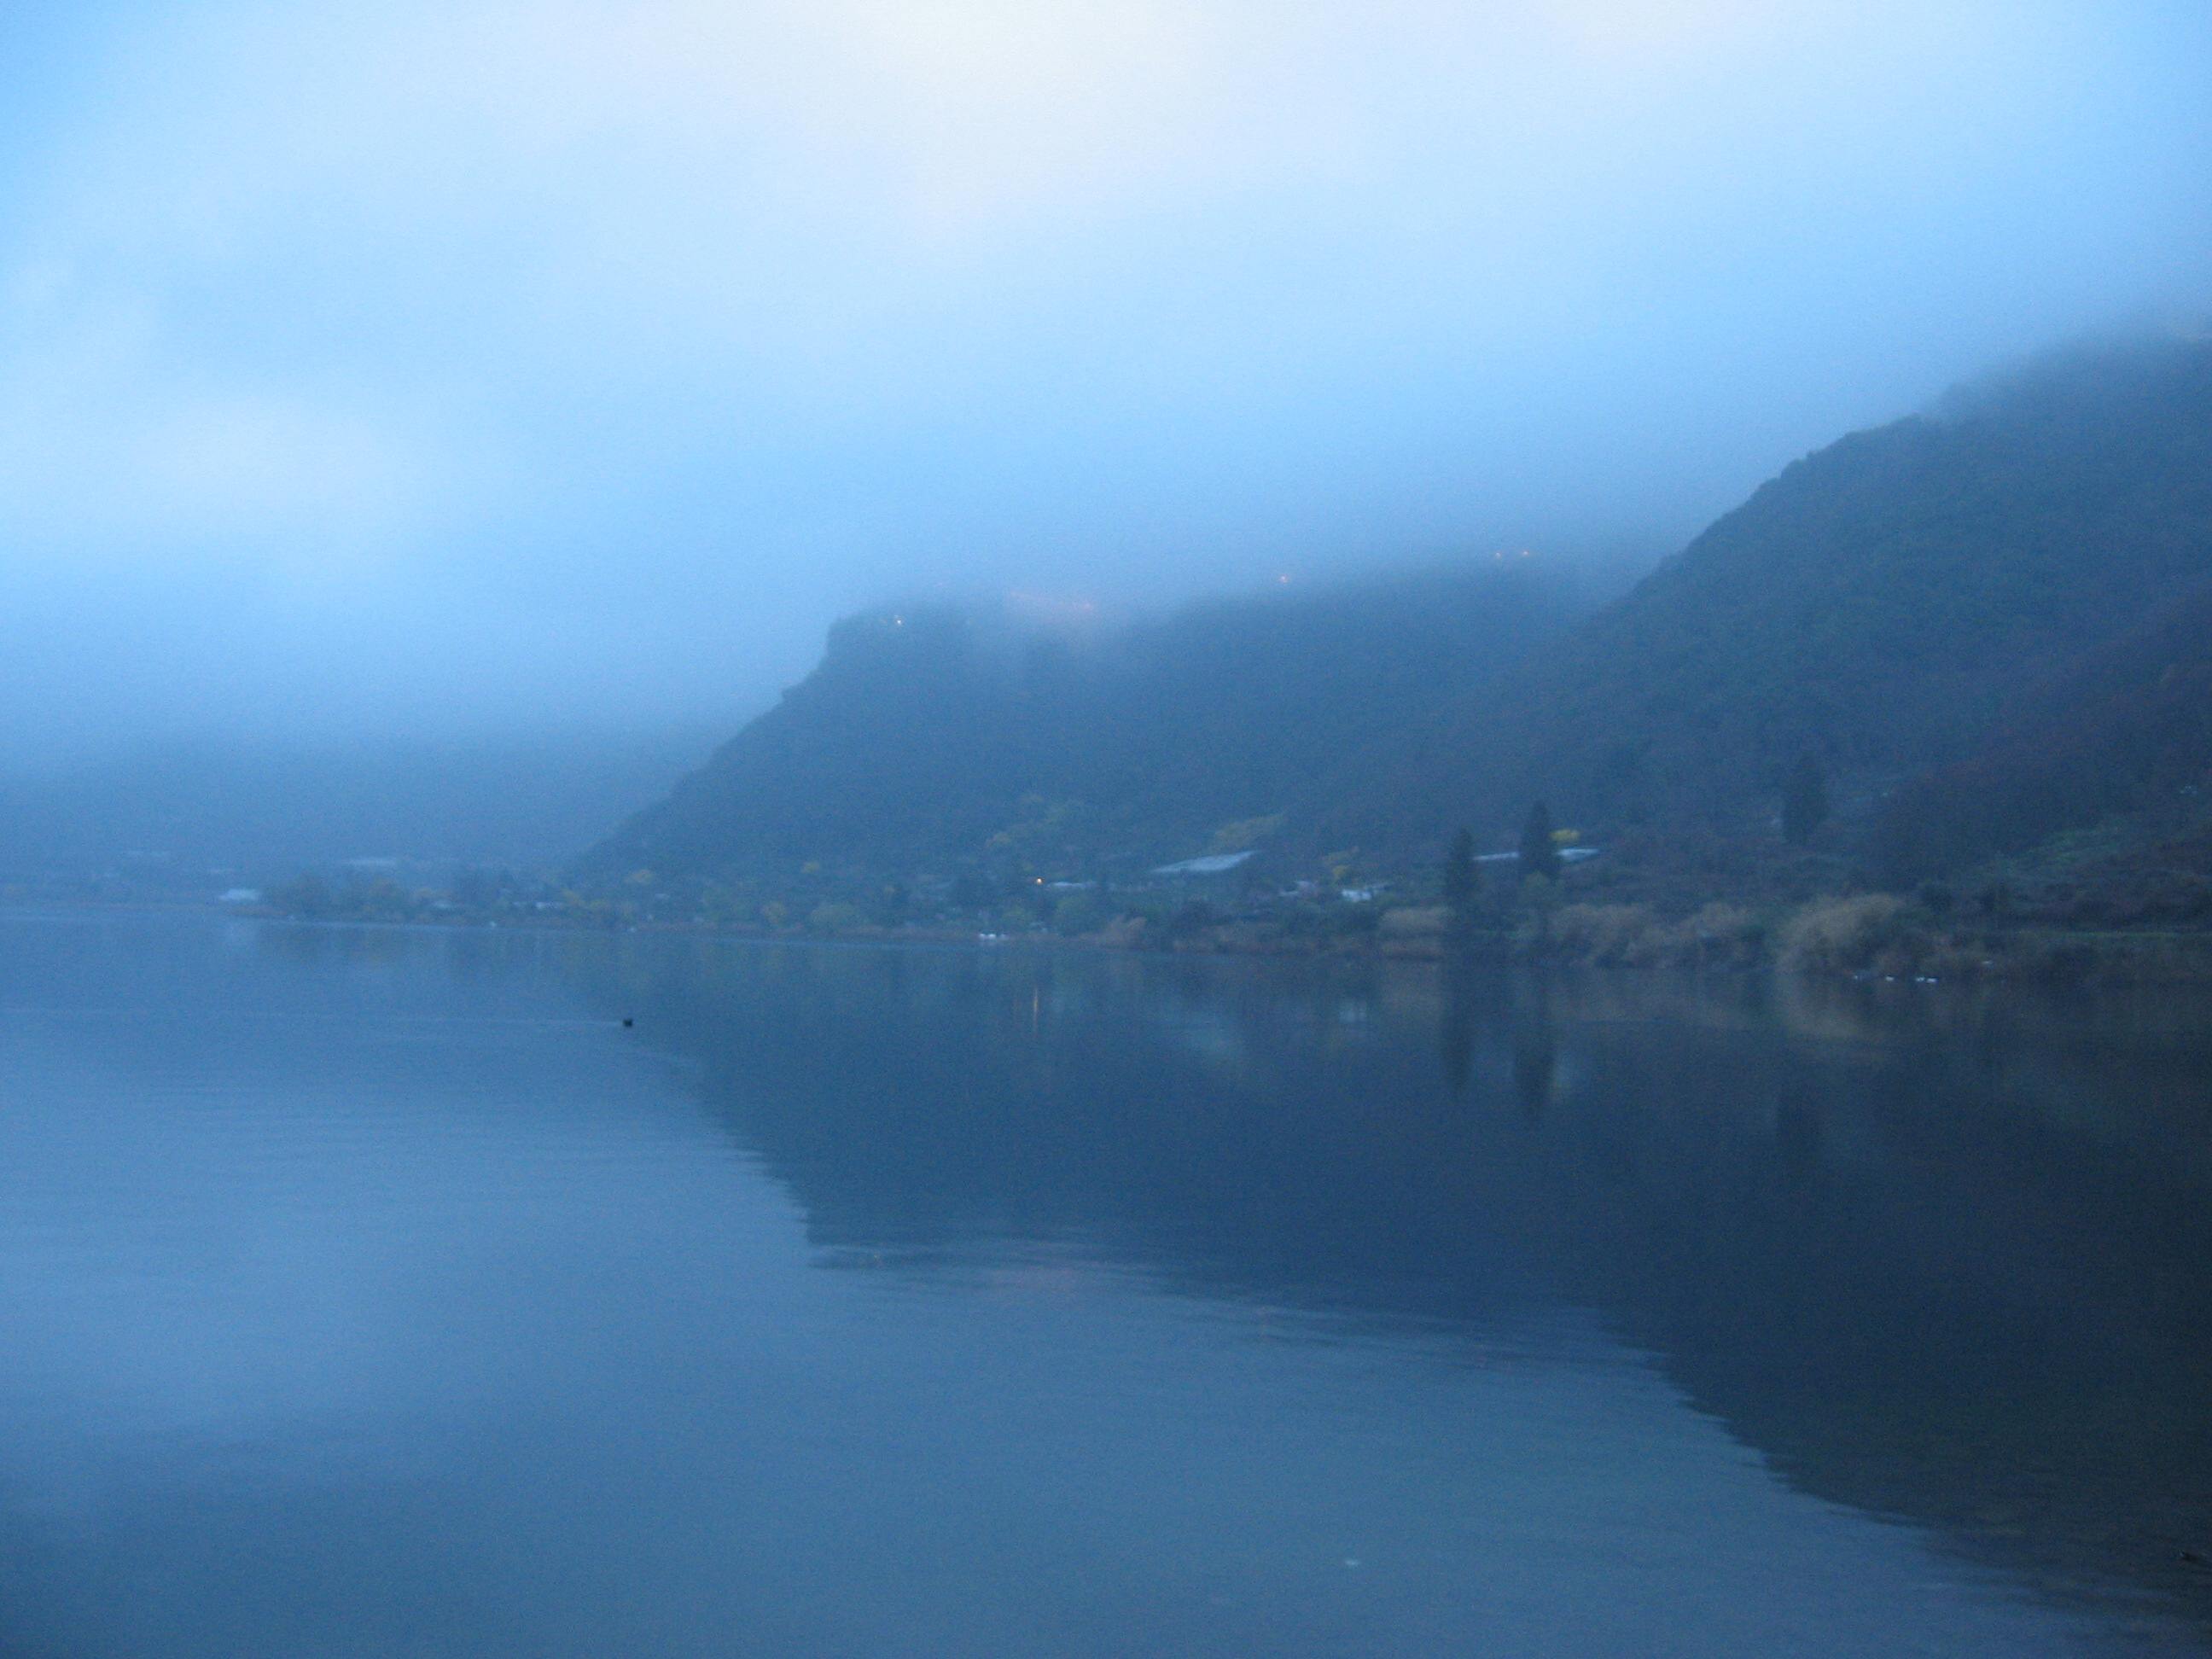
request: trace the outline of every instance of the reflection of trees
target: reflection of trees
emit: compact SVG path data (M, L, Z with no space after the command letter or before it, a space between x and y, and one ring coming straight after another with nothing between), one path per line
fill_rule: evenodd
M1540 1018L1516 1028L1512 1039L1512 1070L1514 1093L1525 1118L1532 1124L1540 1121L1552 1097L1558 1066L1557 1042L1550 1025Z
M256 947L270 955L292 963L320 965L394 964L418 955L422 948L422 935L401 927L371 925L327 925L270 923L256 927L252 935Z
M610 956L593 970L602 1000L640 1008L653 1035L697 1056L708 1098L804 1202L820 1243L933 1255L1007 1237L1066 1240L1202 1295L1259 1295L1371 1321L1478 1325L1506 1316L1528 1273L1600 1311L1790 1480L1827 1498L1938 1525L1966 1545L2064 1577L2120 1577L2211 1600L2174 1557L2204 1517L2191 1505L2212 1482L2212 1420L2201 1407L2203 1365L2212 1342L2212 1180L2198 1121L2206 1058L2179 1020L2146 1031L2122 1005L2062 1024L2020 1002L1772 990L1763 984L1564 977L1542 987L1477 969L1431 972L1014 954L650 945Z
M1822 1124L1820 1104L1814 1092L1797 1085L1785 1085L1781 1091L1775 1107L1774 1143L1782 1168L1792 1180L1803 1183L1817 1178L1822 1157Z
M1486 977L1476 973L1463 957L1455 956L1446 960L1442 970L1443 981L1438 1034L1439 1060L1449 1093L1455 1098L1465 1095L1472 1075L1478 1010L1477 1000Z

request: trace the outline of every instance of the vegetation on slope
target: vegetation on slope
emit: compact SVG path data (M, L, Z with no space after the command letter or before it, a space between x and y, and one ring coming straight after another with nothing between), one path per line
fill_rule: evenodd
M1878 817L1874 849L1880 875L1898 884L1954 875L1998 857L2024 853L2065 832L2087 831L2116 818L2130 820L2130 842L2182 836L2212 802L2212 590L2208 588L2023 698L1977 755L1915 778L1888 798Z
M2063 359L1954 399L1945 411L1850 436L1789 467L1554 651L1532 661L1496 696L1446 705L1401 746L1385 777L1347 769L1339 793L1343 836L1426 847L1468 819L1502 833L1533 795L1547 796L1572 820L1609 830L1644 822L1757 829L1772 814L1787 769L1809 752L1861 799L1906 774L1972 752L2022 696L2212 580L2212 346L2169 344Z
M1311 825L1321 815L1320 786L1342 757L1378 750L1415 709L1476 690L1532 650L1558 639L1580 609L1571 587L1552 577L1486 562L1312 593L1282 592L1199 606L1164 620L1121 626L1022 623L981 607L934 606L879 610L837 624L820 667L659 803L635 817L588 857L586 872L793 877L807 867L851 867L908 879L927 873L1138 875L1154 864L1249 845L1285 822Z
M1121 629L943 605L872 612L840 623L817 672L580 865L585 903L621 918L836 932L936 925L1235 949L1510 950L1584 960L1737 962L1779 957L1835 970L1909 974L2063 967L2051 929L2212 924L2212 345L2172 343L2051 361L1920 416L1848 438L1790 467L1620 599L1591 614L1557 580L1489 562L1328 592L1229 600ZM1602 856L1549 870L1547 804ZM1158 877L1155 866L1204 854L1254 855L1193 885ZM1515 846L1524 854L1468 884L1475 848Z

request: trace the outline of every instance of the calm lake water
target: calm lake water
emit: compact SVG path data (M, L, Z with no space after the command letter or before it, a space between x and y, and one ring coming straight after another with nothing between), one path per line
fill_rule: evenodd
M2202 1000L1445 974L1432 969L483 933L319 929L194 917L0 917L0 1653L13 1656L1367 1655L2031 1655L2199 1651L2211 1621L2212 1471L2212 1011Z

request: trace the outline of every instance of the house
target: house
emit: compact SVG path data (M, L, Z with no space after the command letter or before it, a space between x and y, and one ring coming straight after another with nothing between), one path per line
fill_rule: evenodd
M1255 850L1248 849L1241 852L1204 855L1156 867L1151 872L1152 875L1173 878L1202 878L1224 874L1235 870L1255 856Z

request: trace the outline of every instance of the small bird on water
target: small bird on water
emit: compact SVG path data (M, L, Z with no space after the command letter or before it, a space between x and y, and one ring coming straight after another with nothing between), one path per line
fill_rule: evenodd
M621 1024L623 1029L632 1029L635 1025L635 1018L628 1016L623 1016L621 1020Z

